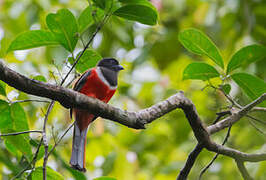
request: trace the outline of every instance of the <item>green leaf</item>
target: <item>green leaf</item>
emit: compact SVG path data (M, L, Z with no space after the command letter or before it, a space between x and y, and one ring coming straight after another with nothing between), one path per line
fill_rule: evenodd
M20 103L15 103L10 106L7 102L0 100L0 127L1 133L7 133L25 131L29 129L28 124L25 113L23 109L19 104ZM15 147L24 155L28 158L28 161L32 156L32 154L31 147L28 140L29 140L28 134L21 134L23 135L12 136L2 137L5 139L11 144Z
M228 64L227 69L227 74L240 67L243 66L247 65L256 61L261 60L266 57L266 47L261 45L249 45L251 46L247 46L241 49L234 54Z
M264 93L266 92L266 84L263 80L256 77L252 75L244 73L236 73L231 75L232 78L247 95L247 96L251 98L251 100L255 100L256 99ZM262 102L264 103L260 103L264 106L266 105L266 102Z
M5 142L5 146L7 150L15 156L19 155L18 154L18 150L17 149L12 143L8 142L8 140L3 141Z
M44 82L48 82L47 81L45 77L41 75L36 75L38 76L34 76L33 79L36 80Z
M87 8L83 10L78 19L79 28L79 32L82 33L91 25L94 23L92 15L92 7L88 6Z
M6 84L2 81L0 79L0 95L6 96L6 91L5 90Z
M231 90L231 85L229 84L225 84L222 86L222 90L227 94L229 94Z
M179 33L178 38L182 45L188 50L193 53L200 55L205 55L209 57L211 59L218 65L222 68L224 68L224 65L223 60L218 49L212 41L202 32L198 30L193 28L189 28Z
M156 9L147 1L139 1L135 3L129 3L117 9L114 13L114 15L130 20L137 21L143 24L152 25L156 25L158 16Z
M13 122L14 128L17 131L25 131L29 130L28 122L26 116L26 115L23 108L22 107L19 103L15 103L10 106L11 108L11 117ZM28 137L28 134L24 134L23 136Z
M92 180L118 180L115 178L103 176L101 177L95 178Z
M101 9L105 9L107 2L111 0L93 0L93 1L97 7L101 8ZM111 1L112 1L112 0Z
M215 68L210 65L209 65L205 63L192 63L188 65L183 72L183 79L192 79L207 80L215 77L219 77L220 74L219 74Z
M76 68L76 70L80 73L82 73L87 70L93 67L95 67L95 65L96 65L98 61L102 59L101 55L97 52L93 50L89 49L90 50L86 50L80 59L75 68ZM72 64L74 63L74 61L72 57L67 60ZM78 58L82 51L80 52L79 52L77 56L75 57Z
M73 52L78 40L78 26L76 20L74 16L69 10L65 9L61 9L55 14L52 13L47 15L46 20L47 25L49 29L53 32L58 42L66 49L71 52Z
M60 174L49 167L47 167L47 180L64 180L64 177ZM43 168L41 167L37 167L33 172L31 175L32 179L33 180L39 180L43 179Z
M43 30L34 30L32 31L28 31L21 34L16 37L11 43L7 51L8 52L16 50L20 50L34 48L42 46L52 45L56 45L59 44L56 38L53 33Z

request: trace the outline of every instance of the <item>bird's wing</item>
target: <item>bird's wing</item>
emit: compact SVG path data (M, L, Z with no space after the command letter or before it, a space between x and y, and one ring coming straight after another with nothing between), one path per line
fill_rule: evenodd
M73 90L78 91L80 91L86 82L86 81L88 77L91 73L91 70L89 70L87 71L81 75L81 76L76 82L74 85ZM72 107L70 110L70 116L72 120Z

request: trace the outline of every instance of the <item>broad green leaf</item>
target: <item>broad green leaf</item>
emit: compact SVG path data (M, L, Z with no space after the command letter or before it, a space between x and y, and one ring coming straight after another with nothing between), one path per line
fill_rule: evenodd
M82 73L87 70L93 67L97 64L98 61L102 59L101 55L97 52L93 50L89 49L90 50L86 50L78 62L75 68L76 68L76 70L80 73ZM72 57L67 60L72 64L74 63L74 61ZM80 51L76 57L77 59L81 53Z
M227 94L229 94L231 90L231 85L229 84L224 84L222 87L223 91Z
M189 28L179 33L178 38L182 45L188 50L193 53L200 55L205 55L209 57L211 59L218 65L222 68L224 68L224 65L223 60L218 49L212 41L202 32L198 30L193 28Z
M88 6L87 8L83 10L78 19L79 28L79 32L82 33L91 25L95 22L94 21L92 15L92 7Z
M6 129L10 129L14 126L12 126L12 122L10 108L9 104L6 101L0 100L0 128L1 132L3 132L2 130Z
M113 1L111 0L93 0L93 1L97 7L102 8L100 9L105 9L106 5L108 1Z
M0 95L6 96L6 91L5 90L6 84L2 81L0 79Z
M236 73L231 75L232 78L239 86L247 95L247 96L251 98L251 100L254 100L260 96L264 93L266 93L266 84L263 80L256 77L252 75L244 73ZM264 106L266 105L266 102L264 102L260 104Z
M183 79L192 79L207 80L215 77L219 77L220 74L219 74L215 68L210 65L209 65L205 63L192 63L188 65L183 72Z
M266 57L266 47L261 45L249 45L251 46L247 46L241 49L234 54L228 64L227 69L227 74L240 67L243 66L247 65L256 61L261 60Z
M61 9L55 14L52 13L47 16L46 18L46 22L49 29L53 32L56 37L57 41L66 49L71 52L73 52L78 40L78 34L77 36L78 30L78 26L76 20L74 16L69 10L65 9Z
M110 177L104 176L96 178L92 179L94 180L116 180L118 179Z
M23 108L17 103L13 104L10 106L7 102L0 100L0 129L1 133L7 133L24 131L28 130L28 123ZM29 141L28 134L21 134L23 135L12 136L2 137L7 140L8 140L8 142L18 149L22 154L26 156L29 160L32 156L31 145L30 147Z
M60 174L49 167L47 167L47 180L64 180L64 177ZM41 167L37 167L33 172L31 175L32 179L33 180L39 180L43 179L43 168Z
M34 48L42 46L53 45L57 45L59 44L56 38L53 33L43 30L34 30L32 31L28 31L21 34L16 37L11 43L7 51L7 52L16 50L20 50Z
M26 116L26 115L23 108L22 107L19 103L15 103L10 106L11 108L11 117L13 122L14 128L17 131L25 131L29 130L28 122ZM28 134L24 134L23 136L28 137Z
M114 13L114 15L130 20L137 21L143 24L151 25L155 25L157 24L157 20L158 16L156 9L148 2L140 1L137 3L129 3L117 9Z
M18 149L11 143L7 141L9 140L5 140L5 145L6 149L10 152L15 156L19 155L18 154Z
M36 75L38 76L34 76L33 79L36 80L44 82L48 82L47 81L45 77L41 75Z
M94 3L96 7L98 7L102 9L103 10L107 10L107 11L111 10L112 12L116 9L120 7L120 3L118 1L110 0L93 0Z

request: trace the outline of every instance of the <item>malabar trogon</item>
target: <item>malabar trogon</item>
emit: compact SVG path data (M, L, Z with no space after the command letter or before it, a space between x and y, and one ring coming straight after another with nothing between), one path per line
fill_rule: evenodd
M106 103L109 101L116 91L118 75L119 71L124 69L115 58L106 58L99 61L97 65L93 68L88 70L84 73L82 75L76 82L73 89L79 92L91 97L96 98ZM71 167L80 171L86 171L85 164L85 151L87 130L90 123L94 121L97 117L85 110L75 108L70 110L70 116L74 115L75 120L73 136L71 161L70 161Z

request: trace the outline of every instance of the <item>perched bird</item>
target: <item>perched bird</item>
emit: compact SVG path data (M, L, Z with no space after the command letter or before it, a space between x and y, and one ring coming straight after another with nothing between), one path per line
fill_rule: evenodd
M106 103L109 101L115 92L117 87L118 72L124 69L119 63L116 59L110 58L106 58L99 61L97 65L93 68L88 70L79 78L75 84L73 89L90 97L96 98ZM85 110L79 109L70 109L70 115L72 119L72 113L73 113L75 120L73 136L72 149L72 153L70 163L71 167L80 171L86 171L85 166L85 151L87 130L90 123L94 121L97 117Z

